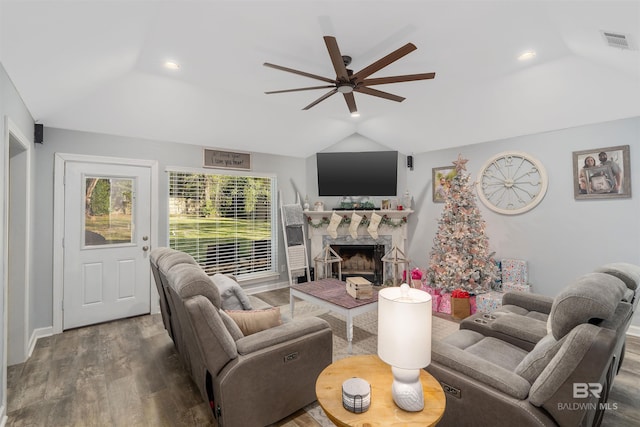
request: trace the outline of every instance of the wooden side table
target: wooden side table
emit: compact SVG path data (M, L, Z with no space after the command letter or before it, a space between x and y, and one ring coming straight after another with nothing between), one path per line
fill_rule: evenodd
M342 359L331 364L322 371L316 382L316 395L320 405L330 420L338 426L358 426L362 427L385 426L433 426L442 418L446 404L446 397L438 381L425 370L421 370L420 378L422 383L425 402L425 408L419 412L407 412L397 407L392 398L391 389L393 378L390 366L386 364L375 355L363 355ZM367 381L371 386L371 405L367 412L358 414L347 411L342 404L342 385L344 381L353 377L358 377Z

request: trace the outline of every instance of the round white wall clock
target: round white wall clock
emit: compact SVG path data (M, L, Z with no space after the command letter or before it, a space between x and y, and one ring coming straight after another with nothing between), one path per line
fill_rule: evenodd
M488 160L480 170L477 181L477 189L480 200L489 208L497 213L511 215L523 213L530 210L540 203L546 192L548 184L548 178L544 167L538 160L526 153L515 151L508 151L496 155Z

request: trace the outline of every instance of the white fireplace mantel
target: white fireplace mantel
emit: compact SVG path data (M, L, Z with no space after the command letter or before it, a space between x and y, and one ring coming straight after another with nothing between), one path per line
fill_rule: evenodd
M384 244L386 253L395 246L404 252L407 238L407 220L414 210L354 210L318 211L304 210L305 217L310 220L312 224L308 224L309 254L312 260L319 255L327 244L357 245ZM351 235L348 224L343 224L337 228L337 238L330 236L327 230L328 222L334 212L344 217L351 218L354 212L360 216L365 216L370 219L373 212L386 218L390 224L381 223L377 230L378 238L373 238L365 225L360 225L357 230L357 234L355 238Z

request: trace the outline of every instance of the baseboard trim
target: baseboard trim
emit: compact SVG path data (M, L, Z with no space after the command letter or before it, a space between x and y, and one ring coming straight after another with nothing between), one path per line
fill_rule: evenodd
M243 287L243 290L248 294L253 294L273 290L285 288L289 287L289 282L286 281L282 282L252 286Z
M640 326L638 326L630 325L627 331L627 335L633 336L636 337L640 337Z
M31 356L39 338L47 337L53 335L53 327L47 327L43 328L39 328L34 330L30 338L28 351L27 358L31 357Z

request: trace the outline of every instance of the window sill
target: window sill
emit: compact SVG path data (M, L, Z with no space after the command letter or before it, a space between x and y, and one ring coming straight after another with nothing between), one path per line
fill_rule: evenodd
M270 280L278 279L280 276L280 274L275 272L261 272L257 273L253 273L236 277L238 282L241 286L247 285L251 285L259 283Z

